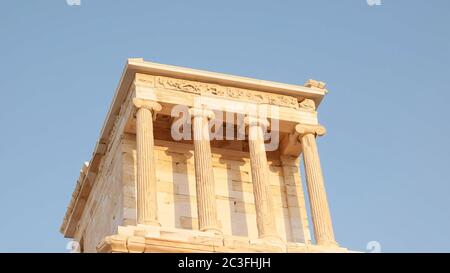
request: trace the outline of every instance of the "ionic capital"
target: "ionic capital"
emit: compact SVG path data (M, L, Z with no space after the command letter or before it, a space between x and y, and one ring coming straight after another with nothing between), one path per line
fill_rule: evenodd
M193 107L189 109L189 113L191 117L191 118L198 117L205 117L209 120L214 119L215 117L215 115L213 111L205 108L195 107Z
M142 108L147 109L153 112L153 113L161 111L162 107L159 103L155 101L142 99L138 98L134 98L133 101L134 106L139 109Z
M326 134L326 128L321 125L311 125L297 124L295 127L295 133L299 135L298 136L299 138L303 136L308 134L312 134L315 136L322 136Z
M266 118L261 118L249 115L247 115L244 119L244 121L245 127L256 126L260 126L265 128L269 127L270 123L269 122Z

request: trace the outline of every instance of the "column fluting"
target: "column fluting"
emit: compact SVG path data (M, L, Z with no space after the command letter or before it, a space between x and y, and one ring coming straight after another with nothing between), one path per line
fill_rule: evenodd
M153 118L156 112L161 111L161 106L158 102L134 98L133 102L137 109L136 116L136 133L137 155L137 223L147 225L160 225L158 220L157 209L157 187L155 169L154 147Z
M313 224L315 240L318 245L330 245L337 246L334 236L332 221L327 198L324 181L316 140L316 136L324 135L326 131L324 127L320 126L304 126L300 124L296 126L296 131L299 135L299 141L301 141L303 158L305 168L306 178Z
M214 118L214 112L210 110L202 108L191 108L189 112L192 118L194 153L195 171L196 183L197 205L198 214L199 230L202 231L217 233L221 234L217 214L215 188L211 149L210 145L209 126L209 120Z
M252 181L255 204L257 225L259 237L261 239L279 239L277 234L272 197L271 195L267 157L265 149L263 127L267 128L269 126L269 122L265 119L261 119L250 116L245 117L245 124L248 129L248 138L250 157Z

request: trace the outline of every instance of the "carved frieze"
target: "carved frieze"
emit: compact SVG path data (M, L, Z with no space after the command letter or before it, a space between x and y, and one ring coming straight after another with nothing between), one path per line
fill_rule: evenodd
M315 102L313 100L309 99L305 99L299 103L300 108L305 109L303 110L314 111L316 110Z
M299 106L297 98L289 96L263 92L259 91L245 89L225 86L214 84L178 79L167 77L157 76L155 82L155 87L168 89L192 93L200 95L211 95L251 101L256 103L260 103L281 106L299 109Z

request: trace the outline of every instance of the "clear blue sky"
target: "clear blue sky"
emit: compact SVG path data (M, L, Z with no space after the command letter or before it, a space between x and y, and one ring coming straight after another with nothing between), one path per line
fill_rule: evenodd
M33 1L2 1L0 9L0 125L0 251L65 252L66 241L58 231L82 163L89 160L126 59L130 57L141 57L151 61L302 85L309 78L326 81L330 92L320 106L320 119L329 133L318 141L337 239L340 244L353 250L365 250L368 241L379 241L383 252L450 251L450 178L449 110L450 90L450 1L381 0L382 6L368 6L366 0L320 1L252 1L164 1L158 5L151 1L130 1L82 0L80 7L68 6L65 0Z

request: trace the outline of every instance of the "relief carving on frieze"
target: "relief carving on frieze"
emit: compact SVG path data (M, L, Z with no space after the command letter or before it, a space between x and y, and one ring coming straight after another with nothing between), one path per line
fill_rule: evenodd
M262 103L299 109L299 104L297 98L285 95L281 95L253 90L231 87L214 84L192 81L160 76L156 76L155 87L168 89L192 93L202 95L212 95L251 101L257 103Z

